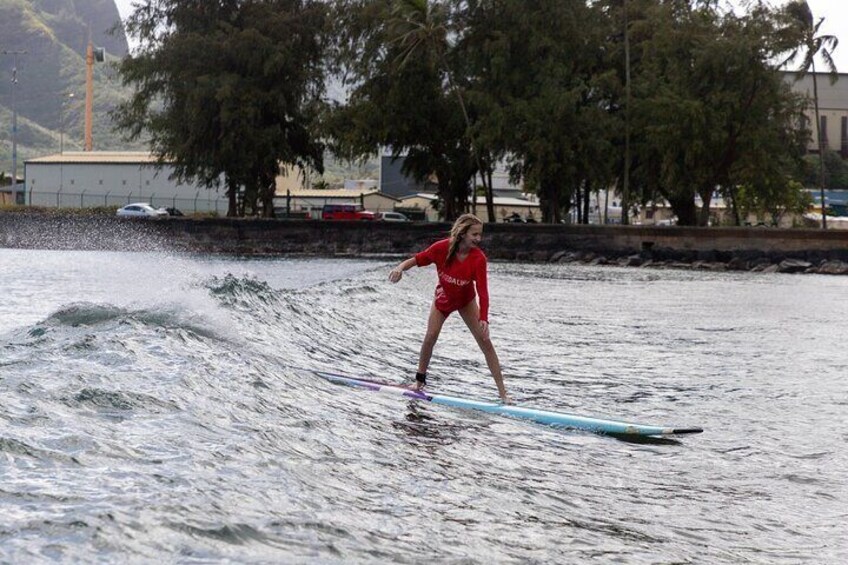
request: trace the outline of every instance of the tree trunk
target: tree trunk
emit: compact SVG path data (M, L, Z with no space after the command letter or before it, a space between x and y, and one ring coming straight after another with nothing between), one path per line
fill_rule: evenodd
M702 206L698 215L698 226L705 227L709 225L711 200L712 196L712 187L699 191L702 201Z
M477 193L476 178L476 174L472 179L471 184L472 182L471 206L471 213L477 216ZM481 180L482 178L482 172L481 174ZM485 180L484 183L485 186Z
M276 176L279 170L275 163L271 162L264 169L262 173L261 184L261 191L262 217L267 218L275 218L274 204L274 200L276 193Z
M494 223L498 220L495 215L493 187L492 176L492 167L490 166L487 170L488 183L486 187L486 205L489 221Z
M490 221L495 221L494 215L493 206L490 202L491 184L487 186L484 174L484 169L481 163L480 157L471 134L471 122L464 99L461 92L454 82L453 77L446 59L444 53L440 53L440 60L446 75L449 88L455 92L466 126L465 134L467 135L471 152L481 176L487 196L487 210L490 214ZM467 209L467 204L463 202L462 209ZM476 206L476 188L474 197Z
M542 200L541 204L542 220L545 223L559 223L560 219L560 208L559 191L555 182L550 182L540 181L540 196Z
M698 222L698 218L697 209L694 202L694 199L690 197L682 197L680 198L668 198L669 203L677 218L677 224L683 226L696 226ZM621 213L625 213L623 209Z
M815 65L813 62L812 69L812 73L814 93L814 103L819 156L819 177L822 220L822 229L827 229L826 216L825 187L825 181L824 158L825 149L821 132L821 125L818 98L817 80L816 76Z
M450 189L450 184L443 175L439 175L438 182L438 192L442 202L442 215L444 221L451 222L457 217L454 204L454 199Z
M584 220L582 207L581 190L579 183L575 185L569 198L571 198L573 203L573 207L575 208L577 213L576 222L578 224L583 224Z
M734 226L741 226L741 219L739 209L737 204L736 191L732 186L728 191L731 207L734 219Z
M233 180L228 178L227 183L228 189L227 187L228 206L227 217L238 217L238 207L237 200L238 184Z

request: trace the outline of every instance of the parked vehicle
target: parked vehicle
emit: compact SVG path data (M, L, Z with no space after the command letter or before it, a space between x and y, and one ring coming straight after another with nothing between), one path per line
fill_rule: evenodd
M361 220L372 221L376 219L376 215L374 212L363 210L358 206L354 204L326 204L322 210L322 220Z
M116 215L120 217L156 217L167 216L168 212L164 210L155 208L148 203L134 203L121 207L116 211Z
M178 217L179 216L184 216L184 215L179 209L172 207L163 207L158 210L163 211L167 213L167 215L172 216Z
M378 218L380 221L393 222L406 222L410 221L408 217L402 213L396 212L381 212Z

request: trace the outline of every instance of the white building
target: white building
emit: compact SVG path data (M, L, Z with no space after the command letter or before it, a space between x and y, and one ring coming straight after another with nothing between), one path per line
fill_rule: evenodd
M221 215L226 215L228 204L224 189L209 189L195 184L181 183L171 179L174 167L169 164L158 165L155 155L145 152L66 152L33 159L25 161L25 175L26 203L33 206L54 207L76 207L121 206L135 202L147 202L156 207L174 207L186 213L214 211Z

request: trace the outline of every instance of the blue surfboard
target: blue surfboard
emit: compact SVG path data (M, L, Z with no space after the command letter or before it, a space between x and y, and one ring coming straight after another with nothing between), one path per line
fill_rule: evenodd
M335 383L367 389L373 391L456 408L469 409L510 417L524 419L545 425L582 430L598 433L620 436L668 436L701 433L704 429L697 427L675 427L639 424L608 419L502 404L415 391L402 386L326 372L312 370L314 374Z

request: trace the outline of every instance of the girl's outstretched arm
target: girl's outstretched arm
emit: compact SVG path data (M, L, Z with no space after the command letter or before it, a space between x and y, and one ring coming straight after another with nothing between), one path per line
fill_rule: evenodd
M389 274L389 279L392 283L396 283L401 280L404 272L417 265L416 258L414 257L410 257L391 270Z

